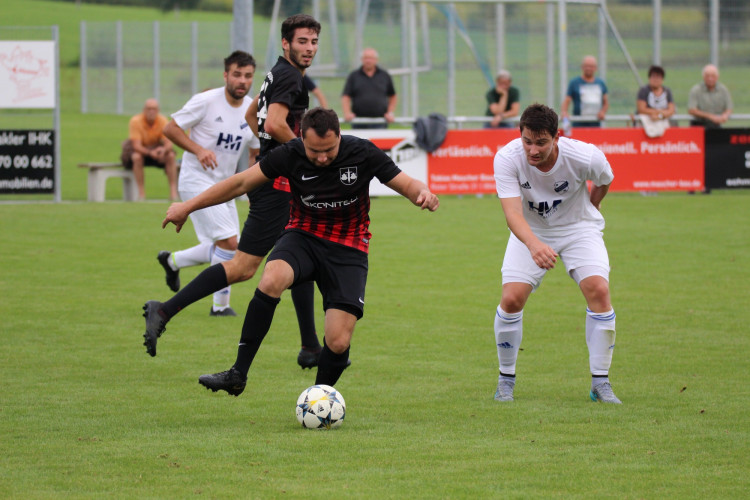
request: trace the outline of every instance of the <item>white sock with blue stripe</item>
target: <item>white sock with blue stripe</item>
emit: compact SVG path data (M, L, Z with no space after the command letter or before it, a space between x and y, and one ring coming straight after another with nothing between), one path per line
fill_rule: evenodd
M193 247L187 249L174 252L170 255L173 262L177 269L208 263L211 259L214 244L210 242L207 243L201 243Z
M516 362L522 338L523 321L523 311L515 313L506 313L498 306L496 312L494 323L494 327L500 370L500 374L509 376L515 375L516 367Z
M615 321L616 316L613 308L609 311L601 313L595 313L587 308L586 327L586 341L589 351L590 369L592 376L597 376L599 383L606 379L601 379L601 376L607 376L611 365L616 336Z
M231 286L227 286L213 294L213 310L218 312L229 307L230 301L230 294ZM231 260L235 254L235 251L228 250L217 247L216 246L211 257L211 265L214 265L218 263Z

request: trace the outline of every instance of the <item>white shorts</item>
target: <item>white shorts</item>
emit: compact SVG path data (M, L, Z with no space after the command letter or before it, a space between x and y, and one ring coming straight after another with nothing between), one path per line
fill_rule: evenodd
M608 280L610 268L608 255L601 230L589 230L561 236L538 236L540 240L554 249L562 260L569 275L578 283L589 276L598 275ZM520 282L530 284L534 290L538 288L547 270L538 267L532 258L528 248L511 232L507 245L502 267L502 283Z
M198 240L202 243L209 243L221 240L227 239L233 236L239 236L240 232L239 220L234 199L229 201L215 206L205 208L194 212L190 214L190 218L193 224ZM180 190L179 193L182 200L185 201L198 195L200 192L190 192Z

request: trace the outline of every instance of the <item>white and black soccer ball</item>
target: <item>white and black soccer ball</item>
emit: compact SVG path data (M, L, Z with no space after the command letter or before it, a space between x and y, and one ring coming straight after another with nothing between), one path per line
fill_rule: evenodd
M312 386L304 390L300 395L297 401L296 410L297 419L303 427L313 429L329 429L337 427L341 425L345 417L345 402L343 396L334 388L330 386L321 384Z

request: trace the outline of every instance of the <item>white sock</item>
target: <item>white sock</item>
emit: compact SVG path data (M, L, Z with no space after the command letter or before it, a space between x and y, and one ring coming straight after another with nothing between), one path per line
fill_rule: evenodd
M516 313L506 313L498 306L496 312L494 323L494 327L500 370L501 374L506 375L515 375L516 367L516 362L522 338L523 318L523 311Z
M211 241L207 243L201 243L193 247L183 250L173 252L171 256L174 264L179 268L188 267L208 263L211 259L212 250L214 245Z
M213 311L220 311L229 307L230 301L230 292L231 286L228 286L218 291L213 294ZM211 257L211 265L230 260L235 255L235 251L228 250L217 247L216 246Z
M603 313L595 313L587 308L586 327L586 341L589 351L590 369L592 375L607 375L611 364L615 342L616 331L615 330L615 320L616 316L613 309Z

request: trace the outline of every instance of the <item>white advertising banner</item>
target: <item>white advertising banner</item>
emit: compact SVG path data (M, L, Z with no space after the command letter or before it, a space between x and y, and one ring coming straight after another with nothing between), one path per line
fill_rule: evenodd
M52 109L56 108L55 55L55 41L0 41L0 109L9 108L38 109Z

